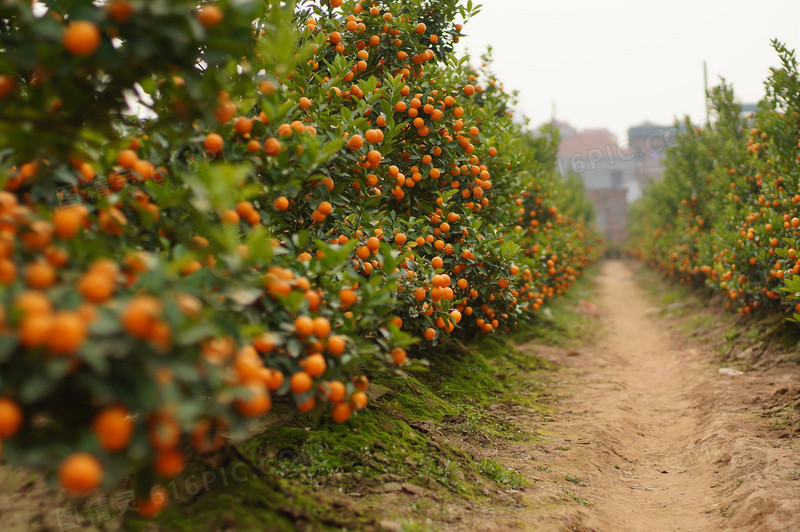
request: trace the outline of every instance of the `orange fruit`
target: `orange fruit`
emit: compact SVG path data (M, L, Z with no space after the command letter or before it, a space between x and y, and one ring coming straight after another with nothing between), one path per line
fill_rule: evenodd
M437 331L433 328L427 328L424 332L424 338L429 341L433 341L437 334Z
M25 279L27 284L32 288L43 290L48 288L54 284L56 280L56 272L52 265L43 261L29 263L25 271Z
M218 6L211 4L205 4L200 7L197 12L196 17L206 29L216 26L224 19L224 13Z
M20 321L17 332L20 343L26 347L36 347L44 345L47 341L51 331L53 322L53 317L49 314L28 314Z
M306 316L298 316L294 321L295 329L298 336L306 337L311 336L314 332L314 321L310 317Z
M83 226L84 218L84 213L83 209L72 207L58 209L54 212L52 221L54 232L59 238L68 239L75 237Z
M321 316L314 318L313 323L313 333L316 337L321 338L326 338L330 334L331 330L331 326L330 321L326 318Z
M122 314L121 319L123 325L127 332L133 336L141 338L147 338L153 331L162 308L160 300L152 296L146 295L137 296L129 302Z
M123 450L129 445L133 432L134 426L129 416L129 411L125 408L121 406L112 406L104 409L97 414L93 422L92 429L99 441L102 447L108 451L114 452Z
M339 403L345 400L346 394L346 386L340 381L330 381L322 387L324 395L332 403Z
M203 144L204 148L209 152L215 154L221 152L224 145L224 140L219 134L215 133L209 133L205 138Z
M26 291L18 295L14 301L14 306L21 311L23 317L34 314L49 314L52 310L52 305L49 299L44 293L37 291Z
M339 293L339 297L341 304L343 308L347 308L351 306L355 303L357 299L357 295L355 291L351 289L342 289Z
M0 398L0 440L9 438L15 435L21 426L23 418L23 413L17 403L10 399L6 398Z
M276 210L283 211L287 210L289 206L289 201L285 196L280 196L273 201L273 206Z
M117 156L116 162L120 166L127 169L133 169L136 163L139 159L137 153L131 149L127 149L120 152Z
M361 410L366 407L368 400L366 393L362 391L358 391L353 393L350 397L349 403L353 410Z
M59 354L71 354L78 350L86 339L88 333L87 328L85 323L76 312L58 312L53 318L47 343L48 348Z
M99 461L93 456L87 453L78 452L67 457L61 464L59 470L59 479L63 488L69 492L76 495L84 495L91 492L99 486L102 480L103 474L103 470Z
M300 371L291 376L290 382L290 388L293 393L297 394L301 394L305 393L311 389L313 383L311 378L309 374L304 371Z
M113 296L115 285L113 278L97 272L89 272L80 279L77 284L77 290L86 300L95 303L102 303L109 300Z
M175 450L170 450L159 453L154 460L154 468L157 473L164 477L174 477L180 474L185 467L186 463L184 455L182 452Z
M122 24L127 22L134 13L134 7L126 0L113 0L108 5L109 17L116 22Z
M345 337L337 335L331 335L328 339L327 344L327 348L328 352L334 355L338 356L344 353L346 346L346 341Z
M351 416L351 408L345 402L340 402L333 407L331 414L333 420L337 423L342 423L347 421Z
M157 450L164 451L175 448L179 442L181 434L181 429L177 421L172 417L166 414L156 414L151 418L148 430L148 438L152 447Z
M354 150L358 149L362 147L364 143L364 138L360 135L352 135L348 140L347 145L350 150Z
M4 258L0 260L0 284L8 285L15 281L17 277L17 269L16 265L13 261L9 259Z
M325 372L327 365L324 356L317 353L309 356L304 360L300 362L301 365L307 374L312 377L319 377Z
M237 374L239 382L246 383L260 379L260 371L263 367L262 361L254 347L247 346L239 351L234 359L233 368Z
M362 375L363 376L358 376L353 378L353 383L354 387L358 390L364 391L368 388L369 381L367 377Z
M161 486L156 486L151 489L149 498L145 500L137 500L136 505L140 515L146 518L152 517L159 513L166 505L168 498L167 490Z
M236 400L235 405L238 413L245 417L254 417L266 413L271 407L271 398L263 384L250 384L247 387L251 394L249 397Z
M72 54L78 56L88 56L94 53L100 45L101 35L99 28L94 23L83 20L79 20L69 24L64 33L62 42L67 51Z
M253 340L253 344L257 351L261 353L267 353L273 350L277 344L278 340L273 333L265 332L257 336Z
M396 347L391 351L391 355L396 365L402 365L405 361L407 357L407 353L406 350L400 347Z

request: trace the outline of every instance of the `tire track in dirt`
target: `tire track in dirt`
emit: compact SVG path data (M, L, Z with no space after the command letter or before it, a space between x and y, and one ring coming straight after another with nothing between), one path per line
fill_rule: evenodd
M800 390L797 367L792 367L734 377L721 375L711 362L713 354L693 346L668 326L670 320L652 312L653 303L637 284L629 262L607 261L597 281L596 300L600 326L595 338L577 352L539 346L523 346L564 366L552 381L557 397L553 423L531 425L546 437L544 443L536 446L531 460L512 460L512 465L528 476L533 485L524 492L528 508L519 519L505 523L510 528L568 530L622 530L695 531L715 529L768 530L800 529L800 481L791 474L800 470L800 443L796 438L778 439L765 431L766 421L758 417L759 400L785 390Z

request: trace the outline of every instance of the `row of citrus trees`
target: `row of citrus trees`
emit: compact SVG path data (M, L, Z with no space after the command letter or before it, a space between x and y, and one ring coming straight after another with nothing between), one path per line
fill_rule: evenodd
M684 282L702 282L726 295L730 306L748 314L759 308L781 308L788 312L796 311L796 293L800 294L800 263L797 259L800 245L800 101L800 75L794 52L775 42L782 66L773 69L765 85L766 93L754 115L744 116L729 85L723 84L711 91L710 97L715 119L703 128L696 128L687 120L682 124L674 146L667 153L664 180L651 186L645 197L631 211L630 245L633 253Z
M172 0L168 2L74 0L41 2L0 2L0 416L3 460L49 470L70 493L84 494L138 470L139 511L150 516L167 502L159 480L180 474L189 453L212 453L278 400L292 402L300 412L323 408L339 423L367 405L367 372L415 367L405 348L435 346L444 338L508 330L570 285L600 250L577 195L553 174L555 137L525 134L511 116L512 99L496 79L454 56L453 46L473 8L452 0L300 2Z

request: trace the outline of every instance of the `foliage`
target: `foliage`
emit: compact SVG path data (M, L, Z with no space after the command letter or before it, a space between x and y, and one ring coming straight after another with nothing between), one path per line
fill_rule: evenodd
M664 180L652 186L641 202L632 209L631 252L684 282L702 282L727 295L730 305L747 314L758 308L794 310L800 269L797 259L800 192L800 139L800 76L794 53L778 42L773 42L782 66L773 69L765 85L765 96L754 115L743 119L740 106L735 103L732 88L724 83L711 91L710 98L716 120L702 129L696 129L686 119L675 146L668 150Z
M197 6L194 1L51 1L34 4L18 1L0 2L0 222L0 299L4 334L0 339L0 432L5 460L49 469L58 463L60 483L77 495L136 471L139 490L181 472L187 451L210 454L224 444L221 434L240 435L277 400L292 402L300 412L323 408L339 423L366 406L366 374L421 366L407 359L406 346L435 346L442 338L505 330L571 285L600 249L591 228L560 210L565 187L549 164L553 146L541 141L542 150L528 150L521 126L510 119L513 100L492 75L453 55L452 46L462 35L456 16L467 18L478 9L455 1L288 3L276 1L223 1ZM143 514L156 513L167 499L158 489L139 501Z

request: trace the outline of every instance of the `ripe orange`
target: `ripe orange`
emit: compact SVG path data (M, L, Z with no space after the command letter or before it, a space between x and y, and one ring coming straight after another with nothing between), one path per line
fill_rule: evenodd
M253 340L253 344L256 349L261 353L267 353L273 350L277 344L278 341L274 334L268 332L264 332L257 336Z
M346 394L346 386L340 381L330 381L322 387L323 392L329 401L334 404L344 401Z
M59 238L68 239L75 237L83 226L84 218L84 210L79 208L71 207L56 209L53 215L52 221L54 232Z
M291 376L290 382L290 388L293 393L297 394L301 394L305 393L311 389L313 383L311 378L308 373L304 371L300 371Z
M132 436L134 428L127 409L121 406L112 406L106 408L97 414L92 425L92 429L104 449L113 452L123 450L128 446Z
M342 289L339 293L339 297L342 308L347 308L351 306L355 303L357 299L357 295L355 291L351 289Z
M62 42L67 51L72 54L78 56L88 56L94 53L100 45L101 39L101 34L99 29L94 23L83 20L79 20L71 23L66 29L64 33Z
M334 407L331 412L332 418L336 423L342 423L347 421L351 416L351 408L347 404L343 402L338 402Z
M122 24L127 22L134 13L134 7L126 0L113 0L108 5L109 17L116 22Z
M273 201L273 206L276 210L283 211L287 210L289 206L289 201L285 196L280 196Z
M116 160L118 165L126 169L133 169L135 164L139 159L137 153L131 149L127 149L120 152L117 156Z
M15 435L19 429L22 423L23 417L22 411L15 401L7 398L0 398L0 440L9 438Z
M97 272L89 272L80 279L77 284L77 289L86 300L95 303L102 303L110 299L114 292L115 286L114 279Z
M209 133L205 138L203 144L205 149L212 154L216 154L221 152L224 145L224 140L219 134L215 133Z
M186 463L184 455L182 452L175 450L170 450L159 453L154 460L154 468L157 473L164 477L174 477L180 474L185 467Z
M160 300L152 296L146 295L137 296L129 302L122 314L121 319L123 325L127 332L133 336L141 338L147 338L153 331L162 308Z
M247 417L254 417L265 413L271 409L271 398L263 384L256 384L254 383L247 386L251 394L248 398L238 399L235 403L236 408L240 415Z
M17 277L17 269L16 265L13 260L8 259L4 258L0 260L0 284L8 285L15 281Z
M32 288L42 290L47 289L55 283L56 279L56 272L52 265L43 261L38 261L28 265L25 272L25 279L27 284Z
M313 319L313 333L316 337L321 338L326 338L330 334L331 330L331 326L330 322L327 318L319 316Z
M181 434L181 428L177 421L171 416L167 414L155 414L150 421L148 431L148 438L151 445L155 450L164 451L175 448L179 442Z
M368 400L366 393L362 391L358 391L353 393L350 397L349 403L353 410L361 410L366 407Z
M311 317L305 316L298 316L294 321L295 329L298 336L306 337L311 336L314 332L314 323Z
M44 345L48 339L52 328L53 318L51 314L28 314L20 321L17 332L20 343L26 347L36 347Z
M61 464L59 471L59 479L63 488L69 492L76 495L84 495L94 490L100 485L103 475L103 470L99 461L93 456L87 453L78 452L67 457Z
M211 4L205 4L200 7L197 12L196 17L206 29L208 29L217 25L224 19L224 13L218 6Z
M304 360L300 362L301 365L307 374L312 377L319 377L325 372L327 365L324 356L317 353L309 356Z
M37 291L26 291L17 296L14 302L14 306L19 309L23 317L34 314L49 314L52 310L52 305L49 299L44 293Z
M328 339L327 344L327 348L328 352L334 355L338 356L344 353L346 346L346 341L345 337L337 335L331 335Z
M402 365L405 361L407 357L407 353L406 350L400 347L396 347L391 351L391 355L396 365Z
M364 138L360 135L354 135L349 138L347 143L350 150L354 150L358 149L362 147L364 143Z
M383 157L380 151L375 150L371 150L367 155L367 161L373 166L377 166L381 161Z
M428 327L424 332L424 338L429 341L432 341L436 336L437 335L437 331L433 328Z
M369 381L367 377L362 375L363 376L358 376L353 378L353 383L354 387L358 390L364 391L368 388Z
M151 491L149 499L143 500L137 500L136 503L140 515L146 518L152 517L159 513L166 505L168 498L167 490L161 486L154 486Z
M58 313L53 317L47 342L47 346L54 352L60 354L71 354L78 350L85 340L88 333L87 328L85 323L77 313L64 311Z

